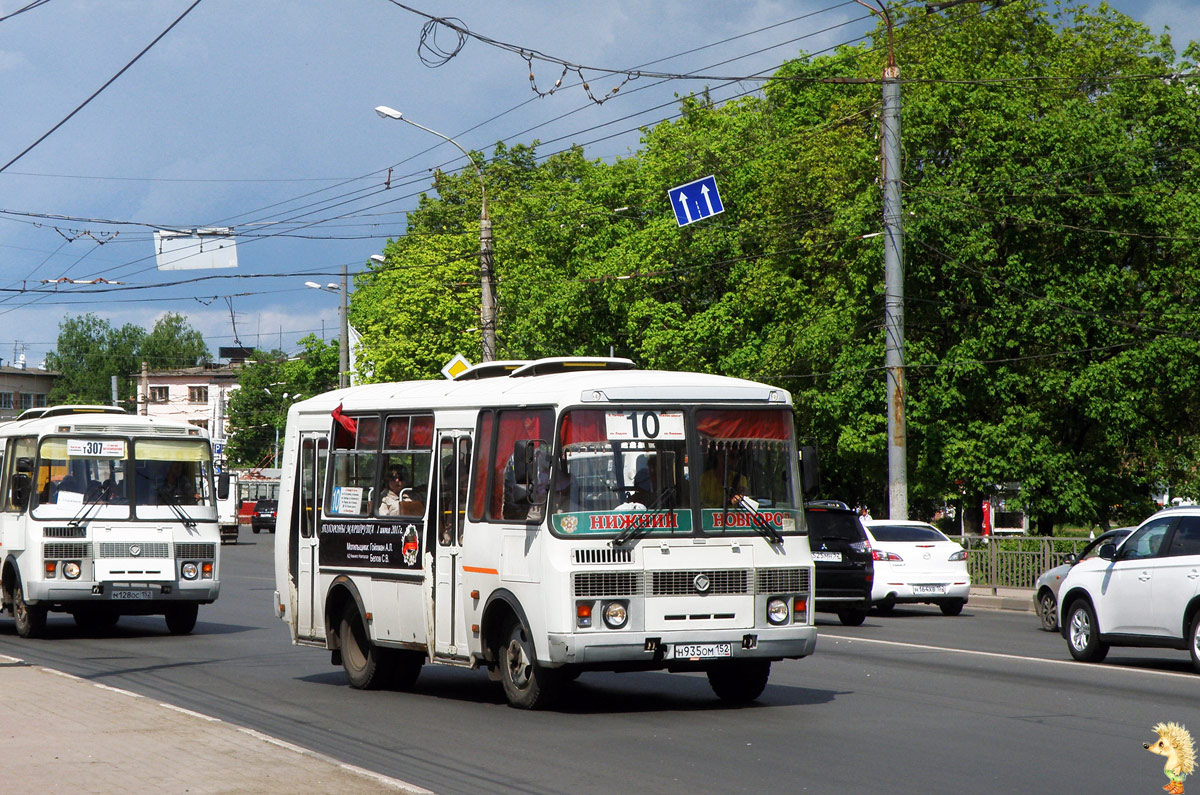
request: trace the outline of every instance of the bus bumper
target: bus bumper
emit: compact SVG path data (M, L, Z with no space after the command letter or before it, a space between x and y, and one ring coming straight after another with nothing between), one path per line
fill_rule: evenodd
M219 582L214 581L190 582L92 582L72 583L48 581L37 581L27 583L28 594L27 599L30 603L71 604L96 604L127 605L136 611L137 605L159 602L197 602L205 604L215 601L219 594Z
M550 665L577 665L634 664L665 668L723 659L798 659L812 654L816 649L817 631L815 626L802 625L783 629L759 627L735 631L721 630L650 633L639 632L551 633L547 638ZM729 657L695 658L674 658L675 644L720 645L728 643Z

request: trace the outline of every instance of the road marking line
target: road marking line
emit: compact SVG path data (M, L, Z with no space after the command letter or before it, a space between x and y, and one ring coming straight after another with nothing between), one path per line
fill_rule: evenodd
M179 713L193 717L199 718L214 723L225 723L221 719L164 702L160 702L160 706Z
M1094 670L1121 671L1171 677L1186 678L1195 681L1197 674L1154 670L1116 665L1106 665L1102 663L1083 663L1073 660L1060 660L956 648L857 637L821 634L820 638L894 646L931 651L947 652L1009 660L1027 661L1066 666L1086 666Z

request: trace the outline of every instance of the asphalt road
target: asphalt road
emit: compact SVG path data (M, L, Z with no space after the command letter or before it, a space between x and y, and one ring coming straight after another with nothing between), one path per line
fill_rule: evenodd
M1186 652L1115 649L1101 666L1073 663L1060 636L1040 631L1035 615L967 608L960 617L944 617L934 608L912 608L850 629L823 615L817 654L808 659L775 664L770 684L758 704L740 709L720 706L703 676L659 673L583 675L557 710L527 713L506 707L501 690L482 673L426 666L413 692L360 692L348 688L341 669L328 664L328 652L290 646L285 628L272 614L271 536L244 533L242 544L224 547L222 597L202 610L195 634L171 637L160 618L128 618L106 635L85 635L65 616L51 616L46 639L22 641L8 618L0 619L0 652L241 724L363 767L440 792L600 793L635 790L662 792L1157 792L1163 783L1162 760L1141 749L1156 722L1173 720L1200 731L1200 676L1192 675Z

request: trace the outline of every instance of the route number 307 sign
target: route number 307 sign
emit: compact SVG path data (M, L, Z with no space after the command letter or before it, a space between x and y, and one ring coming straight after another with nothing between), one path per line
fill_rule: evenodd
M653 439L684 440L683 414L679 411L633 411L625 412L606 412L606 432L609 440L649 440Z

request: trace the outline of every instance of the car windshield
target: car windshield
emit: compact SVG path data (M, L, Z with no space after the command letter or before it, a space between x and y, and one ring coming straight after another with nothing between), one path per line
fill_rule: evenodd
M922 542L927 543L944 541L948 540L941 532L931 527L897 524L892 525L873 525L868 528L872 536L879 542Z

